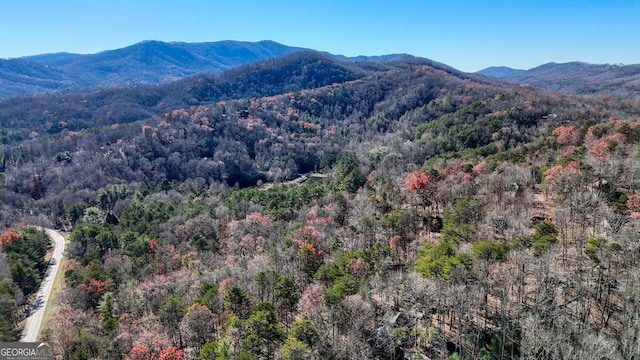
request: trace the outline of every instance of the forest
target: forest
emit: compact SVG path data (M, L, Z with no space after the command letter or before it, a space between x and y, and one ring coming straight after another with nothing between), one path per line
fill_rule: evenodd
M56 310L41 335L65 359L640 359L640 162L640 102L604 96L570 96L467 74L417 58L387 63L345 63L314 53L298 53L278 59L249 65L216 76L196 77L163 86L100 90L91 93L15 98L0 102L1 245L1 297L0 338L15 341L18 308L26 302L44 262L43 233L19 224L42 225L68 232L63 289L56 298Z

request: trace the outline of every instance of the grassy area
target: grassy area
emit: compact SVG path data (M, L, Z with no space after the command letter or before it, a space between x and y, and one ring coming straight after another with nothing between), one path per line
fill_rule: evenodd
M57 295L64 286L64 267L67 259L63 258L55 278L52 288L52 292L49 301L46 306L41 327L38 333L38 340L43 336L43 331L46 327L46 325L51 317L57 310L58 306Z

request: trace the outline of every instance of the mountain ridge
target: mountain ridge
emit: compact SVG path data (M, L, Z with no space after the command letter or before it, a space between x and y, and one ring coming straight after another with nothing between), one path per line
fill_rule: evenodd
M86 90L116 86L127 86L147 84L152 85L166 83L187 77L204 73L219 73L241 65L283 56L294 52L312 50L304 48L288 46L269 40L252 42L228 40L213 42L188 43L184 42L165 42L154 40L146 40L123 48L101 51L93 54L55 53L35 55L11 59L0 59L0 69L8 67L7 62L19 62L23 64L22 69L6 70L0 73L0 84L4 90L0 92L0 98L61 91ZM410 56L406 54L395 54L375 56L358 56L353 58L325 53L339 60L355 62L386 62L400 59ZM44 72L38 77L29 81L21 79L32 71L28 68L45 67L50 74ZM41 84L32 84L37 79Z
M268 39L255 42L229 40L193 43L183 42L165 42L154 40L147 40L118 49L106 50L91 54L79 54L64 52L34 55L9 59L0 59L0 98L8 98L16 96L75 91L88 91L116 86L157 85L204 73L219 73L242 65L279 57L295 52L312 50L304 48L287 46ZM594 64L575 61L564 63L551 62L528 70L515 69L504 66L494 66L472 73L479 76L485 76L513 83L523 84L572 95L606 95L621 98L640 98L640 65ZM372 63L400 61L417 58L409 54L403 53L382 55L349 57L312 49L340 61ZM450 73L461 71L429 59L431 65Z
M550 62L521 72L499 72L492 74L492 68L484 69L475 73L477 74L489 76L513 83L525 84L542 88L547 90L575 95L606 95L621 98L640 98L640 64L627 65L611 64L593 64L577 61L572 62L560 63Z
M244 65L231 69L219 74L202 74L159 85L142 85L131 87L113 87L86 92L73 92L0 99L0 126L7 128L30 127L37 131L56 132L58 121L64 121L70 130L74 130L109 123L127 123L171 110L177 107L187 107L206 102L269 96L303 90L310 87L318 87L360 78L374 71L363 68L356 64L340 61L318 52L304 51L289 54L282 57ZM52 127L47 128L46 123L52 123ZM43 114L47 114L43 122Z

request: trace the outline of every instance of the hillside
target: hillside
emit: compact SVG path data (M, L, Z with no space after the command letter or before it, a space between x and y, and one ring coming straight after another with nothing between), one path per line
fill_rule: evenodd
M125 88L113 88L101 90L45 96L35 96L0 100L0 126L17 132L16 136L25 137L32 131L54 133L64 130L80 130L86 128L141 120L156 114L161 114L173 109L198 105L205 102L266 96L289 92L357 79L373 71L352 64L339 62L320 53L309 51L294 53L280 58L243 66L219 75L202 75L159 86L145 86Z
M98 126L127 123L147 118L153 115L162 114L177 108L184 108L222 100L258 98L323 86L357 79L379 72L410 65L429 65L460 77L491 83L490 81L471 74L466 74L428 59L410 57L384 63L362 62L356 63L339 61L330 56L313 51L301 51L277 58L238 67L220 74L209 74L194 76L164 85L105 89L88 92L77 92L47 96L33 96L0 100L0 127L11 134L0 138L0 143L6 143L11 138L24 139L33 132L54 134L63 131L75 131Z
M145 41L125 48L113 50L55 61L52 65L69 74L75 74L74 78L78 85L84 87L103 87L121 85L165 83L192 75L203 73L218 73L237 66L262 60L281 56L301 49L289 47L268 41L264 41L255 43L228 41L209 43L168 43L157 41Z
M5 85L0 98L59 91L136 85L165 83L189 76L204 73L218 73L241 65L284 55L304 49L285 46L271 41L250 42L228 41L201 43L168 43L157 41L145 41L123 48L85 55L65 53L35 55L17 59L0 60L4 71L0 71L0 83ZM45 68L48 72L38 71L37 83L33 78L33 67ZM24 65L20 67L5 65L18 62Z
M198 76L165 85L6 100L0 108L13 110L1 113L3 145L0 151L0 220L5 228L24 222L68 229L70 240L63 295L45 336L62 358L339 359L467 358L476 359L628 359L640 357L638 299L640 180L636 158L640 145L639 104L607 97L573 97L466 74L425 59L409 58L383 63L348 63L314 52L301 52L204 77ZM21 255L0 256L0 271L5 279L0 298L13 307L21 302L20 291L31 290L38 273L9 270L31 266ZM149 101L121 102L110 116L89 116L116 99L131 99L133 94L147 94ZM8 229L0 238L4 253L14 252L24 234ZM56 129L44 128L37 115L55 116ZM12 324L14 311L0 312L1 324ZM11 120L23 112L17 109L34 109L30 116ZM2 336L11 341L11 327L4 326Z
M568 63L549 63L526 71L512 72L487 72L486 69L477 73L516 83L529 85L553 91L576 95L602 95L634 99L640 98L640 65L611 65L591 64L579 62L572 62Z
M66 89L73 86L73 82L67 74L59 70L37 62L21 59L16 59L6 60L0 59L0 99L28 93L38 93L55 92Z
M236 41L227 41L196 43L149 41L144 41L124 48L104 51L94 54L82 54L60 53L36 55L17 59L5 60L0 59L0 85L4 85L0 93L0 99L23 95L60 92L58 91L78 91L117 86L153 85L167 83L190 76L208 73L219 73L242 65L279 57L298 51L309 50L284 45L271 41L248 42ZM386 55L369 57L363 56L351 58L343 56L326 54L341 61L360 62L385 62L403 59L410 56L403 54Z

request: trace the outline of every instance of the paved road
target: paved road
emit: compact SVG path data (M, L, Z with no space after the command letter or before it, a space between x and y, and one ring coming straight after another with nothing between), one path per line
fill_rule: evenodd
M49 267L42 282L39 290L36 296L36 299L30 309L30 314L27 319L20 341L25 342L36 342L42 324L44 313L52 291L54 281L62 260L65 246L65 238L58 232L51 229L45 229L45 233L54 241L54 250Z

